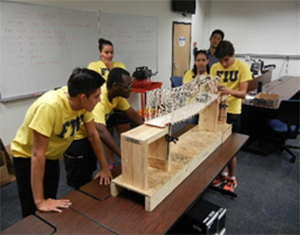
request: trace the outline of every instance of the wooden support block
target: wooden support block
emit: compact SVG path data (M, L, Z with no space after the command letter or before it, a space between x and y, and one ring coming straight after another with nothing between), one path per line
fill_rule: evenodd
M205 131L209 131L216 132L217 130L217 123L219 111L219 103L217 99L213 102L213 103L200 112L199 119L198 129Z
M232 133L232 124L226 124L228 123L223 124L219 122L218 125L218 129L222 134L222 143L226 141L226 140Z
M148 162L149 166L163 170L168 170L168 143L165 139L165 137L162 137L157 140L149 144L148 149Z
M116 196L123 192L125 189L124 187L121 187L112 181L110 185L110 191L112 196Z
M148 146L145 142L141 142L137 140L134 140L123 135L121 137L122 146L121 151L122 159L121 157L122 165L122 172L125 177L125 181L128 183L136 186L143 189L147 189L148 187L147 171L148 165L147 158L143 157L147 155L147 150Z
M168 169L168 161L166 159L162 159L153 157L149 157L148 160L149 167L150 166L158 169L167 171Z
M148 190L148 157L149 155L157 159L166 160L166 154L164 154L165 148L164 140L164 136L168 133L168 129L166 128L151 127L151 126L142 125L122 134L121 136L122 172L123 178L125 183L130 184L134 186L143 190ZM149 162L152 164L152 161Z
M231 135L232 131L232 126L231 124L227 124L227 109L228 101L227 96L220 96L219 99L219 111L218 124L218 128L219 130L222 134L222 143Z
M228 103L227 99L222 99L222 96L221 98L219 110L219 122L223 124L226 124L227 114L227 107Z
M232 125L230 124L226 124L228 125L223 125L227 127L223 132L222 139L222 143L226 141L226 140L232 133Z

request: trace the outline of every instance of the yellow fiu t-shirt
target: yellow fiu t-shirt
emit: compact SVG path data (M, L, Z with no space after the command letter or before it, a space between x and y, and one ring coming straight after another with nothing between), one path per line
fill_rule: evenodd
M194 73L193 70L188 70L184 75L182 83L185 83L193 80ZM207 76L208 75L206 71L204 71L206 72L203 74Z
M112 100L112 102L109 102L108 97L107 87L106 84L101 87L101 93L100 97L101 101L96 105L92 113L93 113L94 117L94 122L106 125L106 122L108 119L112 114L114 109L119 109L117 110L125 111L129 109L130 108L130 104L128 102L126 98L121 97L117 97ZM86 137L86 133L85 126L81 124L80 130L76 135L75 139L78 140Z
M101 61L92 62L88 65L88 69L98 72L105 80L106 81L107 81L109 72L109 70L106 65L105 65L103 61L99 60ZM126 70L126 68L124 64L120 62L113 62L113 67L116 68L114 67L122 68Z
M252 80L252 77L251 72L249 66L245 63L236 59L235 59L234 63L228 68L226 69L219 63L214 64L211 68L210 73L215 76L219 76L219 85L223 85L229 88L229 89L236 90L238 91L241 83ZM242 103L242 99L234 97L235 96L228 95L228 113L235 114L241 114Z
M101 88L105 87L105 90L107 90L106 87L106 83L108 79L108 76L110 71L104 63L103 61L99 60L100 61L92 62L88 65L88 69L92 70L98 73L104 78L106 82L103 84ZM80 127L80 131L76 134L75 139L75 140L79 140L85 138L86 138L86 133L85 126L83 125ZM116 67L126 69L125 65L121 62L113 62L113 66L114 68ZM106 125L106 121L105 120L103 124ZM101 95L101 100L102 98L102 94ZM95 109L97 107L96 105ZM103 122L98 122L101 123ZM102 91L100 92L102 93ZM100 113L99 115L101 115Z
M49 91L39 98L31 105L26 114L23 122L11 144L11 151L13 156L16 157L30 158L31 156L33 140L33 130L49 138L49 144L46 153L46 159L54 160L58 159L62 155L72 142L82 123L87 123L93 120L93 114L83 109L75 112L70 105L67 96L67 87L65 86L60 89Z

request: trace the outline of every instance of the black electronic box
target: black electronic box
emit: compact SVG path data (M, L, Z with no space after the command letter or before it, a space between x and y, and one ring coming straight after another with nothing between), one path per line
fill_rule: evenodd
M212 234L221 235L225 234L226 230L225 226L226 218L226 209L216 205L201 198L174 227L168 234Z

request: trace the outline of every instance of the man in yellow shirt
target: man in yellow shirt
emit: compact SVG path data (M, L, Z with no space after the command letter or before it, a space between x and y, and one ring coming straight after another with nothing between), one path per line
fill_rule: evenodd
M97 104L93 113L95 117L95 124L99 134L100 134L102 140L117 156L121 157L120 147L114 142L112 137L108 131L107 121L113 113L115 109L122 111L135 125L139 125L143 124L143 121L139 114L130 106L127 100L131 93L132 79L129 73L125 70L121 68L114 68L109 73L107 82L106 87L104 86L102 87L101 102Z
M34 214L36 210L48 212L49 211L62 212L61 208L67 208L72 204L68 199L56 200L59 178L59 159L72 142L81 125L85 126L88 138L101 165L102 169L100 175L100 183L109 184L112 177L108 167L97 131L94 124L92 112L95 106L99 102L100 92L100 86L104 83L104 79L97 73L91 70L78 68L73 71L68 81L68 86L57 90L53 90L46 93L35 101L30 107L26 113L24 121L11 144L11 150L13 157L16 175L18 190L22 208L23 217Z
M220 94L228 96L227 123L232 124L232 132L239 132L240 127L240 123L242 108L242 101L245 97L247 93L248 83L252 78L251 72L249 66L245 63L234 58L234 54L235 50L231 42L223 40L219 43L217 47L214 55L218 58L219 62L213 65L210 71L211 74L219 76ZM223 183L226 183L223 188L224 189L233 192L235 187L237 186L237 181L235 176L236 162L236 157L234 157L228 165L229 177L227 171L223 171L213 182L213 186L219 186Z
M95 107L93 111L96 128L104 144L118 156L121 157L121 153L120 148L109 131L109 125L114 125L113 122L107 123L107 121L116 110L117 110L125 114L135 125L139 125L143 124L143 120L133 108L129 104L127 100L131 93L132 80L130 75L124 68L113 68L110 72L106 84L101 87L101 101ZM67 184L75 188L78 188L91 180L93 172L95 169L92 150L89 146L83 144L85 142L86 135L84 126L83 125L80 131L76 136L76 139L64 154L65 166L67 173Z

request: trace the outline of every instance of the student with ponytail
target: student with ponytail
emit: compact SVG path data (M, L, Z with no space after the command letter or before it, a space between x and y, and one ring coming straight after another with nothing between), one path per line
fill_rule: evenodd
M99 50L100 60L95 62L91 62L88 66L88 68L97 72L104 78L107 83L109 72L114 68L121 68L126 70L125 65L121 62L113 61L114 55L114 47L111 41L101 38L98 40L99 46ZM130 121L128 117L120 110L114 109L112 114L106 123L108 129L112 136L114 132L114 127L116 129L119 136L124 132L128 131L130 128ZM113 153L109 147L105 146L105 150L107 154L109 162L109 168L112 170L115 166Z
M194 56L194 64L193 69L187 71L184 76L183 79L183 84L192 80L196 77L202 74L208 75L209 73L209 65L208 67L209 62L208 57L205 50L197 50Z
M183 83L185 83L191 81L198 76L202 74L208 75L209 73L209 65L208 67L209 62L208 57L206 53L206 50L199 50L195 52L194 59L194 65L192 70L188 70L185 74L183 78ZM185 122L188 124L198 124L199 115L197 115L190 118Z

